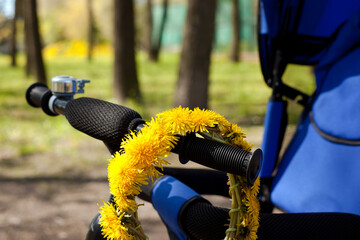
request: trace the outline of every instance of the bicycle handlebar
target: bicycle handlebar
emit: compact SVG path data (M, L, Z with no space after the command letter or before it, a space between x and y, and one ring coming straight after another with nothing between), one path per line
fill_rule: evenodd
M65 116L71 125L78 130L89 135L94 138L101 140L107 143L120 144L124 136L131 130L136 130L137 125L145 123L145 122L137 112L129 108L101 100L89 98L80 98L71 101L66 105L65 112Z
M184 238L179 237L179 239L199 239L216 240L223 239L228 226L229 213L230 209L215 206L201 196L191 188L172 176L168 175L163 175L157 180L146 185L142 186L142 192L138 197L151 203L171 231L181 236L180 230L188 237ZM352 214L342 213L284 213L280 214L264 213L260 213L259 220L258 239L292 239L296 240L305 239L359 239L360 235L360 216ZM245 224L243 231L250 231Z
M179 224L184 233L192 239L199 239L216 240L223 239L226 231L229 217L229 209L222 208L213 206L212 204L206 201L197 201L195 200L185 207L179 215Z
M90 136L103 141L107 144L120 144L124 136L131 130L140 130L145 122L137 112L129 108L101 100L83 97L83 98L64 100L52 97L51 91L44 84L35 84L30 86L26 94L29 104L35 107L42 107L47 114L52 113L52 115L63 114L74 128ZM252 153L230 145L205 139L201 139L194 136L181 137L181 139L173 151L178 154L182 163L186 163L188 159L208 167L222 171L239 175L245 178L250 186L255 181L258 175L262 161L262 151L259 149Z
M54 116L60 114L64 114L72 126L81 131L91 136L104 141L116 144L120 144L122 138L130 129L139 130L144 122L139 114L128 108L100 100L88 98L83 98L72 100L56 99L45 84L36 83L29 87L26 94L26 98L29 104L34 107L40 107L49 115ZM260 214L260 227L258 233L259 239L288 239L290 235L296 239L305 239L311 233L314 239L335 237L350 239L358 239L360 223L359 216L339 213L305 213L303 214ZM246 174L246 178L250 180L256 178L262 158L261 150L256 150L253 154L225 144L189 136L182 138L179 145L173 151L178 153L182 162L189 158L210 167L225 171L236 170L236 174ZM186 234L192 238L201 239L222 239L226 228L229 209L214 207L209 202L195 200L184 206L178 219L179 223ZM94 221L97 228L95 239L101 239L98 221Z
M144 122L139 114L133 110L123 106L96 99L86 98L79 98L68 103L65 109L65 115L71 125L75 128L95 138L108 143L120 143L122 139L129 130L133 130L140 129ZM246 151L236 147L214 141L192 137L184 137L173 151L179 154L182 163L187 163L188 159L211 168L226 172L240 175L246 178L249 184L253 184L257 177L262 159L262 153L259 149L252 153Z
M329 212L327 213L282 213L278 214L268 213L260 213L259 220L258 239L291 239L295 240L312 239L359 239L360 235L360 216L346 213L335 213ZM224 234L227 228L229 213L229 209L214 206L210 203L205 201L193 201L184 209L179 219L179 223L184 232L192 239L200 239L215 240L224 239Z
M46 84L42 83L34 83L27 89L26 94L26 99L29 105L30 105L37 108L41 107L45 113L51 116L55 116L59 114L52 111L49 107L49 101L50 99L53 95L51 91L47 86Z
M186 163L190 160L205 166L225 172L239 175L245 178L248 183L252 185L256 179L260 170L262 159L262 152L259 148L252 153L237 147L222 143L210 140L200 138L190 135L182 138L180 147L176 147L172 151L178 154L182 164Z

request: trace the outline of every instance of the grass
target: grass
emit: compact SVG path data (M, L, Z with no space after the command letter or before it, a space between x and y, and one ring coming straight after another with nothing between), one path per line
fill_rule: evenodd
M9 67L10 61L7 56L0 55L0 64L0 160L15 156L19 156L48 151L56 145L60 153L68 151L67 146L78 146L86 136L73 129L67 122L64 117L50 117L43 114L41 110L30 107L25 100L25 92L28 86L34 82L33 78L26 79L23 68L24 58L20 56L19 61L20 67L13 68ZM223 115L231 121L239 123L240 126L248 124L262 124L267 102L271 92L262 79L258 62L252 61L236 63L230 63L225 56L214 54L211 69L209 99L210 108ZM129 101L126 105L136 110L147 120L157 113L168 109L172 106L178 71L179 54L162 54L159 63L149 62L143 53L139 53L137 57L139 78L144 100L142 107ZM90 64L83 58L63 58L46 59L47 74L49 77L59 75L70 75L77 78L90 79L91 83L85 87L85 96L112 101L112 78L113 66L111 57L96 57ZM309 68L291 66L286 72L284 77L290 85L295 86L308 93L314 90L313 77ZM290 112L290 122L294 123L301 108L291 104L289 108ZM67 143L61 148L63 142Z

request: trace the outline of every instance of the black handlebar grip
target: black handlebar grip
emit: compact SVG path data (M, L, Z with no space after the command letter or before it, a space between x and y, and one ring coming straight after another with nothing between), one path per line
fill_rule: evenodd
M128 132L129 127L133 121L141 120L141 116L135 111L129 108L122 106L97 99L89 98L84 97L70 101L66 106L65 111L65 115L70 124L76 129L90 136L103 141L106 143L116 144L120 144L122 139Z
M43 83L38 82L33 84L27 89L26 94L26 99L29 105L30 105L37 108L37 107L41 107L45 113L51 116L55 116L58 115L50 110L49 105L49 101L52 95L53 95L51 91L47 86L47 85Z
M200 239L215 240L224 239L229 217L229 209L222 208L218 207L214 207L211 203L204 201L192 201L189 205L185 206L179 214L179 219L178 219L180 227L182 228L186 235L190 237L190 239Z
M360 215L344 213L322 212L320 213L283 213L279 214L265 213L260 213L260 226L257 233L259 239L295 240L312 239L348 239L355 240L360 239ZM179 215L179 224L185 233L192 239L198 239L217 240L224 239L229 217L229 209L216 207L207 202L201 201L194 201L183 208Z
M252 185L259 174L262 162L262 152L259 148L252 153L237 147L222 143L210 140L190 136L185 138L180 150L179 151L179 155L181 162L191 160L205 166L222 171L242 176L247 180L248 184Z

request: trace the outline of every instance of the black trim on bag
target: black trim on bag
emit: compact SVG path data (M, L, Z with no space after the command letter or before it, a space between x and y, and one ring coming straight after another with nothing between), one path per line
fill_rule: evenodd
M310 120L316 131L324 138L332 142L340 144L349 145L355 146L360 145L360 140L353 140L345 139L338 137L333 136L326 133L319 128L316 124L313 118L313 113L312 110L309 114L310 118Z

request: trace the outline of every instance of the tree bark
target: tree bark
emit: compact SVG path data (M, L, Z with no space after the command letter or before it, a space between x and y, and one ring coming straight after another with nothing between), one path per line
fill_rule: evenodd
M239 15L238 0L232 0L232 25L233 31L231 47L230 56L229 56L231 61L234 62L238 62L239 60L239 35L240 29L239 18L240 16Z
M141 101L141 96L137 74L135 56L135 43L134 8L133 0L114 0L115 17L114 42L115 59L114 64L114 94L116 99L122 102L129 98L139 102Z
M11 67L16 67L17 65L17 61L16 57L17 53L17 26L16 28L17 20L19 15L19 11L20 7L19 6L20 2L19 0L15 0L14 5L15 5L14 10L14 16L12 22L12 35L10 45Z
M163 6L162 4L163 12L160 25L159 30L156 32L153 31L154 28L152 27L151 43L150 48L149 55L149 59L156 62L159 58L160 49L161 49L162 38L165 27L166 20L167 18L168 0L163 0Z
M35 67L35 63L31 60L34 59L34 58L33 53L34 55L34 51L30 50L33 48L32 33L32 29L30 26L32 21L28 19L31 18L30 8L29 9L30 2L26 0L22 0L21 4L21 8L23 13L24 21L24 28L25 36L24 41L26 57L25 72L27 77L34 76L36 76Z
M39 27L37 15L37 7L36 0L25 0L24 3L25 27L25 31L27 58L27 72L35 76L38 82L47 83L46 75L45 73L45 69L42 56L42 49L40 40Z
M89 62L92 60L93 56L94 41L95 35L95 26L93 10L92 5L92 0L87 0L86 2L87 6L88 20L88 45L87 54L87 58Z
M152 13L152 0L148 0L146 1L146 5L145 30L145 45L147 53L150 60L152 41L153 24Z
M175 104L176 106L180 105L192 108L197 107L204 108L208 108L208 96L209 76L210 60L213 42L215 26L215 20L216 0L210 0L206 1L198 0L189 0L188 13L186 23L179 70L179 74L175 96Z

